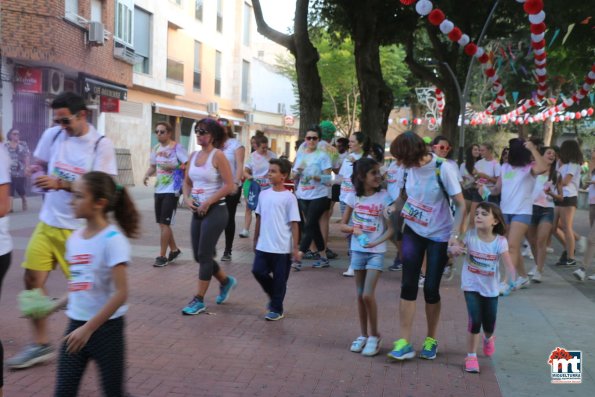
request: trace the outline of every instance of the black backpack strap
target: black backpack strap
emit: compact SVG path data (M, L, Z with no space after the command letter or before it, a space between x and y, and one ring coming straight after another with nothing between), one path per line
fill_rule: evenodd
M453 215L455 211L451 202L450 197L445 187L441 178L441 165L442 165L444 161L445 160L439 157L436 159L436 163L435 176L436 174L438 184L445 197Z

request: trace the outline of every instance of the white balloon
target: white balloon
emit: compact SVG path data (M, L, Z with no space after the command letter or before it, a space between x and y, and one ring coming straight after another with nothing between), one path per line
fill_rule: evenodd
M565 104L567 108L568 107L571 106L574 102L572 98L568 98L564 100L564 106Z
M588 73L588 77L591 79L595 79L595 72L591 71Z
M545 33L540 33L542 34L531 34L531 40L534 42L541 42L539 41L543 40Z
M545 48L540 48L542 49L534 49L534 51L533 51L535 55L541 55L545 52Z
M527 0L515 0L519 3L523 3Z
M446 19L442 21L439 26L440 29L443 34L447 34L451 32L452 31L454 27L454 23L447 19Z
M415 8L417 13L423 16L425 16L429 14L432 10L433 9L433 5L431 1L427 0L419 0L416 4Z
M546 59L538 60L537 59L533 62L537 65L542 65L546 63Z
M572 112L567 115L571 118L569 119L574 119L575 117L575 113Z
M536 14L532 14L528 17L531 24L538 24L544 21L545 19L545 13L543 10Z
M482 47L478 47L476 52L474 56L477 58L481 57L485 52L483 48Z
M539 68L535 69L536 74L540 76L544 76L548 73L547 72L546 68Z
M592 86L587 83L584 83L582 87L585 91L589 91L591 87Z
M551 122L554 122L555 120L555 116L551 116L550 119Z
M580 112L582 117L586 117L588 113L586 109L584 109Z
M584 95L582 93L578 92L575 94L578 100L580 100L584 98Z
M470 39L468 35L467 34L463 34L459 40L458 39L458 44L464 47L465 46L469 43Z

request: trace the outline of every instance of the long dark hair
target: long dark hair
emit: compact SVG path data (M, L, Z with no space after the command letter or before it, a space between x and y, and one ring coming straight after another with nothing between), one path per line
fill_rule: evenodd
M555 185L557 184L558 174L557 170L556 169L556 160L554 160L554 161L551 165L548 174L548 180L550 181ZM540 149L540 153L543 157L544 156L546 151L550 150L554 151L557 155L555 147L551 147L545 146Z
M466 152L465 161L465 168L468 172L468 173L472 175L473 173L475 163L482 157L478 157L476 160L473 156L473 150L476 146L479 150L479 145L477 144L472 144L471 146L467 148Z
M499 206L493 203L483 201L478 204L477 209L482 209L491 213L494 217L498 224L493 227L493 232L504 237L506 230L504 217L502 211Z
M224 143L227 138L226 133L224 129L215 119L209 118L203 118L197 122L196 127L200 127L203 128L211 134L212 138L212 144L214 148L221 149Z
M453 152L452 148L452 144L448 138L446 136L438 135L433 140L431 144L433 149L433 146L438 144L441 141L445 141L447 142L450 149L447 155L446 154L446 159L451 159L452 157Z
M365 195L365 182L367 173L375 167L379 165L379 163L373 159L368 157L363 157L353 163L353 170L351 178L354 187L356 192L356 196L360 197ZM376 191L380 191L381 187L379 186Z
M428 154L428 150L424 141L421 137L412 131L406 131L393 140L390 147L390 153L399 161L400 161L404 168L418 167L421 160Z
M566 140L561 144L560 151L560 159L563 164L574 163L579 164L579 165L583 163L583 155L581 151L580 147L577 141L573 140Z
M82 180L95 201L102 199L106 199L109 203L105 208L105 213L114 212L114 217L126 236L133 238L139 236L140 216L126 188L117 184L111 176L106 173L98 171L92 171L82 176Z
M360 145L363 151L363 153L368 153L370 150L370 141L368 137L361 131L357 131L352 133L352 134Z
M531 163L531 152L524 147L525 140L518 138L514 138L509 141L509 145L508 162L511 166L516 167L523 167Z

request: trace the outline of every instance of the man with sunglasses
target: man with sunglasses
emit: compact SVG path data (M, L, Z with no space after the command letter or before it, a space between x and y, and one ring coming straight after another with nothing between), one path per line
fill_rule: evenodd
M184 167L188 159L188 153L181 145L172 139L173 127L168 122L158 122L155 128L158 143L151 152L150 161L150 166L146 173L143 181L145 186L152 175L156 175L155 192L155 211L156 221L160 227L160 254L155 260L154 267L163 267L173 262L181 255L181 251L176 244L171 226L174 222L176 210L184 176ZM170 250L169 255L165 257L168 246Z
M64 257L66 241L73 231L83 226L83 222L75 218L71 205L72 196L71 189L73 182L87 172L92 170L105 172L111 175L117 175L117 166L114 148L111 141L98 133L94 127L87 122L88 111L83 98L73 93L64 93L54 98L52 105L55 126L44 131L36 147L31 171L43 175L37 176L33 182L38 188L44 190L45 194L38 223L32 235L25 253L25 258L22 265L25 269L25 288L29 290L38 288L43 290L50 272L58 265L66 277L70 277L69 266ZM54 357L54 349L49 343L46 318L32 320L35 341L5 363L10 369L25 368L44 362Z

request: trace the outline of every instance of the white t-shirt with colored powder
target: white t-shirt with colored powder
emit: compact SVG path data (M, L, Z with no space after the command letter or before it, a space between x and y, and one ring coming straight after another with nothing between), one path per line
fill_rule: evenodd
M514 167L507 163L504 163L501 169L501 200L500 205L501 209L504 214L524 215L532 215L533 193L536 179L531 172L532 168L532 163L522 167Z
M88 125L89 129L85 135L78 137L70 136L58 126L47 129L40 139L33 156L48 163L48 174L72 183L88 171L101 171L115 176L118 172L114 148L112 142L107 138L102 138L92 125ZM83 226L83 220L73 218L74 214L70 205L72 193L64 190L50 190L45 195L39 218L43 222L54 227L74 230Z
M434 241L441 242L448 242L454 221L449 201L437 181L436 168L437 155L433 155L432 160L423 166L406 169L406 190L408 197L401 213L405 220L406 225L410 227L416 234ZM457 168L449 162L443 161L441 165L440 176L447 195L451 197L462 192L458 177Z
M498 178L501 174L501 166L497 159L492 160L480 159L475 163L474 167L476 171L487 175L491 178ZM486 186L493 187L496 183L488 183L485 181L478 180L478 182L483 182Z
M392 200L395 201L399 196L401 188L404 175L404 168L393 161L388 167L385 180L387 184L387 190Z
M385 233L386 229L384 215L384 211L393 201L387 191L383 190L370 196L357 196L353 194L347 196L346 204L353 209L351 219L354 228L356 228L367 234L370 242L375 241ZM353 251L373 253L385 253L387 249L386 241L372 248L365 248L361 246L357 237L353 233L351 237L350 249Z
M351 194L355 194L355 190L352 182L353 166L354 162L362 158L363 153L350 153L344 160L339 171L339 175L341 176L340 196L339 200L342 202L347 202L347 196Z
M549 179L549 171L548 173L539 175L537 176L533 192L533 204L541 207L550 208L554 208L553 197L547 194L544 189L547 187L551 189L555 189L555 187Z
M478 237L475 228L467 232L464 240L467 250L467 254L464 259L461 277L461 288L465 291L478 292L481 296L488 297L497 297L499 294L499 264L501 254L508 251L508 243L504 236L497 235L493 241L489 242L485 242Z
M287 190L278 192L271 189L262 192L259 196L256 212L260 217L260 232L256 248L257 250L269 253L288 254L292 252L292 222L300 222L300 216L297 199L293 193Z
M9 233L9 219L8 215L0 217L0 255L4 255L12 251L13 247L12 239ZM0 185L9 184L11 183L10 166L11 165L10 156L5 146L0 143ZM8 189L6 194L9 194Z
M127 238L114 225L110 225L88 240L83 237L83 229L76 230L67 241L65 257L69 264L71 276L68 282L69 293L66 314L71 319L81 321L88 321L98 313L115 292L115 288L112 277L112 270L116 265L130 263L130 245ZM124 304L109 319L119 318L126 313L128 307Z
M296 194L298 199L310 200L327 197L328 187L320 181L313 179L314 176L322 177L324 171L332 169L331 160L327 153L318 149L312 152L303 151L302 153L298 153L298 157L294 163L293 171L296 172L300 169L302 169Z
M268 178L269 164L270 159L276 159L277 155L271 151L267 151L267 154L263 156L257 151L255 151L250 154L248 161L244 166L250 170L251 170L253 178L260 186L261 190L269 189L270 185L270 182Z
M234 138L230 138L225 141L223 148L221 149L230 164L232 174L234 181L240 180L240 176L236 175L237 168L236 153L237 149L244 148L242 144L238 140Z
M166 193L174 193L179 194L182 187L184 172L180 166L188 161L188 152L178 143L174 142L165 146L159 144L155 146L151 152L150 159L150 164L156 167L156 172L155 193L159 194ZM177 166L177 169L164 169L163 167Z
M579 164L573 163L569 163L567 164L563 164L560 168L560 174L563 181L567 175L573 175L570 183L562 188L563 192L563 197L574 197L578 196L578 190L580 185L581 167Z

